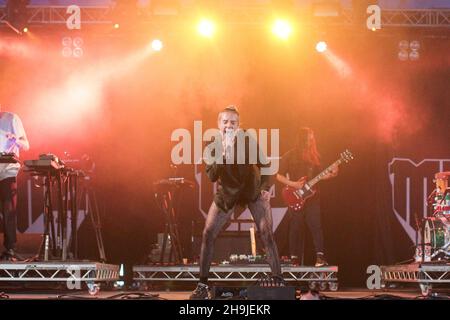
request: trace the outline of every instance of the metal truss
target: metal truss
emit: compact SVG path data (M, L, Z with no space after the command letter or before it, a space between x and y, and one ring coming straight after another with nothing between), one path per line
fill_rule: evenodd
M415 264L386 266L381 266L381 277L383 285L390 283L419 283L423 295L429 295L433 284L437 284L450 285L450 264L446 263L438 264L435 263L431 264L425 264L413 263Z
M400 282L433 283L446 283L450 284L450 264L444 264L440 265L432 264L434 265L418 264L411 264L407 265L381 266L382 274L382 278L384 282Z
M421 27L425 28L436 27L450 27L450 9L418 9L414 10L398 9L392 9L388 10L382 10L381 15L381 27ZM343 20L340 24L349 25L354 23L353 11L348 9L342 11L342 16Z
M29 24L65 24L68 16L67 12L67 6L29 6L28 9L29 16L28 21ZM111 15L113 10L113 7L91 6L87 7L81 6L80 8L81 24L108 24L112 23L112 19Z
M133 267L133 277L135 281L197 281L199 276L199 266L187 266L183 265L177 266L157 266L146 265L142 266L137 266ZM271 274L270 268L266 265L220 265L211 267L209 280L213 281L234 282L247 282L257 281L266 276ZM321 268L311 267L282 266L282 273L285 281L296 282L304 281L307 282L338 282L337 276L338 267L334 266L320 267Z
M27 24L58 25L65 25L68 17L67 10L67 6L27 6ZM111 24L113 21L112 17L113 7L105 6L80 6L81 24ZM3 6L0 9L0 22L5 21L7 17L6 8L7 7Z
M402 9L391 9L389 10L382 10L382 27L421 27L425 28L434 27L450 27L450 9L416 9L412 10ZM267 23L267 18L271 17L271 7L264 1L257 3L251 2L239 3L242 1L224 1L217 8L221 14L226 23L235 24L260 24ZM68 16L66 12L68 6L28 6L27 9L28 24L59 25L65 24ZM114 22L114 6L80 6L82 24L109 24ZM174 16L172 15L166 17L153 14L149 12L144 13L139 21L143 23L155 23L164 22L165 18L173 21ZM354 21L353 11L350 9L342 9L340 19L331 23L335 25L352 25ZM189 8L184 8L176 15L182 20L186 18L186 12L189 12ZM6 17L6 6L0 7L0 21L4 21Z
M381 21L382 26L397 27L450 27L450 10L430 9L424 10L382 10Z
M270 15L270 7L266 1L222 1L220 7L220 11L224 20L229 23L242 24L251 24L256 25L260 24L267 23L267 20Z
M75 281L84 282L107 282L119 280L119 266L94 262L47 262L25 263L4 262L0 264L0 281L11 281L44 282L42 281L59 282Z

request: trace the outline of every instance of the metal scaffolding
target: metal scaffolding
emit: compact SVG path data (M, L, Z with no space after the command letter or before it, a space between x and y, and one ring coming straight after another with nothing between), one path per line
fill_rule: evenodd
M29 12L28 24L65 24L68 16L66 6L54 6L50 7L46 6L31 6L28 8ZM91 7L80 7L80 11L81 21L82 24L105 24L112 23L111 15L113 11L113 7L107 7L93 6Z
M393 27L446 27L450 27L450 10L428 9L424 9L422 10L390 10L382 11L382 26Z
M432 286L439 284L448 286L450 283L450 264L446 263L443 261L439 263L421 263L423 264L416 263L404 265L381 266L382 284L385 288L388 283L418 283L424 296L431 294Z
M137 282L148 282L152 283L161 282L196 282L199 277L199 265L176 265L172 266L148 265L133 266L133 279ZM285 281L292 283L297 283L301 282L306 283L311 286L318 286L323 290L329 289L333 291L337 290L338 286L338 266L313 267L282 265L282 274ZM209 278L211 282L255 282L271 274L270 266L266 265L220 265L212 266L210 270L210 276Z
M450 9L390 9L381 11L381 21L382 27L413 27L428 28L433 27L450 28ZM247 24L259 24L266 23L271 14L271 7L267 5L235 5L224 2L218 9L222 17L226 23ZM66 6L27 6L26 15L28 24L57 25L64 25L68 16ZM80 6L82 24L96 25L106 24L115 22L115 8L112 6ZM174 15L163 16L145 9L140 9L139 22L143 23L147 23L164 21L164 19L173 20ZM339 19L332 21L334 25L348 26L354 24L354 17L352 9L342 9ZM182 20L188 16L190 11L189 8L181 8L176 15ZM7 20L6 6L0 6L0 22ZM302 11L296 10L294 15ZM315 23L311 21L307 23Z
M119 280L119 266L94 262L80 262L58 261L52 262L34 262L30 263L22 262L4 262L0 263L0 282L5 281L15 281L38 282L42 281L61 282L73 281L86 282L110 282Z

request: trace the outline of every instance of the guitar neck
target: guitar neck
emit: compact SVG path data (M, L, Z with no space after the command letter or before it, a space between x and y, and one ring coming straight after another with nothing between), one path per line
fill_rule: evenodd
M307 183L309 187L312 187L321 180L327 175L331 172L331 168L334 166L337 166L341 164L343 160L339 159L336 161L321 172L315 177L309 181Z

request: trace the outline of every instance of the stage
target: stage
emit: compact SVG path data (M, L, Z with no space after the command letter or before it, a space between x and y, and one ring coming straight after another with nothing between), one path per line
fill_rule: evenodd
M50 310L59 316L75 310L86 314L85 308L66 308L62 314L41 306L45 301L78 300L153 300L188 306L190 297L221 302L232 300L238 304L269 305L281 300L297 307L305 300L450 300L450 89L450 0L368 1L332 0L292 1L240 1L0 0L0 221L0 301L38 301L39 308L16 308L22 311ZM162 306L168 320L184 314L181 308ZM387 313L384 308L363 308L369 313ZM313 307L321 313L336 309ZM159 314L148 307L149 316Z
M11 288L7 289L0 289L1 294L0 299L21 300L27 300L31 299L36 300L74 300L78 299L95 300L121 300L125 299L160 300L188 300L191 292L186 290L182 291L145 291L141 290L135 291L128 290L124 291L120 290L102 290L96 295L91 295L85 290L78 290L74 291L62 290L26 289ZM319 292L319 295L313 295L303 292L302 295L305 300L404 300L443 299L449 299L450 290L438 291L435 296L423 297L419 288L404 288L385 290L370 290L362 288L349 288L333 292ZM245 300L237 298L214 299L217 300ZM302 304L301 296L297 295L297 300Z
M379 299L384 300L397 299L450 299L450 264L415 264L384 266L379 267L380 277L368 276L367 288L346 287L338 288L338 266L313 267L283 264L282 269L285 288L280 288L280 284L271 282L269 266L263 264L213 265L210 270L209 286L211 300L261 300L268 291L272 290L268 297L275 300L364 300ZM0 264L0 298L26 300L83 299L110 300L124 299L183 300L188 299L198 280L199 265L137 265L133 267L133 280L126 282L119 274L119 266L86 261L59 261L53 262L4 263Z

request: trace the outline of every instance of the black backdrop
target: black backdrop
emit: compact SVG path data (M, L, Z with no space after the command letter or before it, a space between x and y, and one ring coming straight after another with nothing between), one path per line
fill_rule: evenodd
M345 36L328 36L327 41L335 57L333 64L312 49L317 38L311 35L286 45L273 42L252 30L240 35L228 34L212 44L191 44L183 36L170 38L162 54L148 59L127 74L110 78L104 86L101 118L77 120L80 126L87 121L91 124L89 138L76 136L75 130L46 130L47 124L28 125L39 110L33 107L33 90L27 86L10 85L6 79L13 75L18 83L35 84L41 73L49 71L29 67L22 57L4 59L2 96L10 110L21 114L33 148L21 157L32 158L43 152L59 153L72 149L74 154L89 153L96 162L95 184L102 212L104 236L110 262L130 265L144 261L157 234L163 230L163 217L153 201L153 183L171 174L170 163L171 131L181 127L192 129L193 120L203 120L203 128L214 127L218 110L232 102L240 107L243 126L249 128L280 128L281 153L291 148L296 127L307 125L315 130L323 164L331 163L345 147L351 149L357 157L352 163L342 168L338 178L322 183L322 209L327 256L331 263L339 265L342 285L364 285L366 267L371 264L392 263L412 258L412 243L392 212L391 186L388 177L388 163L395 157L409 158L417 162L427 158L449 159L450 81L449 42L447 38L407 33L353 34L349 31ZM92 37L85 40L86 53L83 61L73 63L73 74L109 52L124 52L143 43L143 35L132 38L132 47L115 38L99 41L107 46L89 50L99 38ZM397 57L399 40L418 38L421 42L419 61L400 61ZM183 221L201 221L195 189L191 195L187 195L181 212ZM81 226L80 248L85 256L95 258L94 238L87 223ZM281 252L286 253L285 225L283 221L276 235ZM194 181L193 165L180 165L178 173ZM24 212L26 204L21 203L20 230L25 230L27 222ZM45 91L50 80L39 78L44 83L38 90ZM273 201L273 206L282 206L277 196Z

